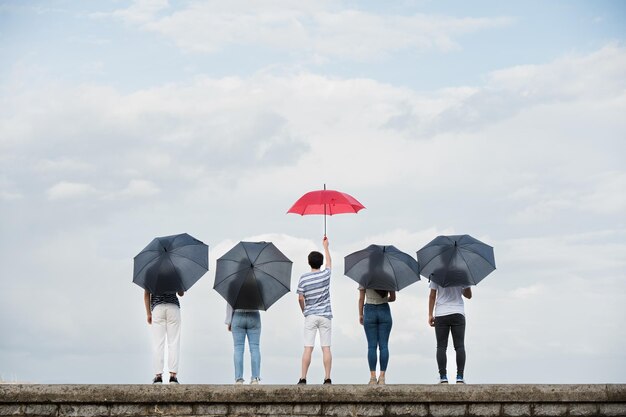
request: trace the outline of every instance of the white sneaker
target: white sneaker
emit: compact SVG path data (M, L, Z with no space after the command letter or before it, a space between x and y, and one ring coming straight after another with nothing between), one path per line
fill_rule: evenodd
M237 385L242 385L244 384L244 380L242 379L238 380L234 383Z
M251 384L259 384L259 382L260 382L258 378L255 378L251 380L250 383Z

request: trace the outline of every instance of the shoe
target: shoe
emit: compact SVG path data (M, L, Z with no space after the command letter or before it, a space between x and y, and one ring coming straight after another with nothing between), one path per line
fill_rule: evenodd
M377 384L377 380L375 376L371 376L368 385L375 385Z
M240 379L236 380L235 384L238 385L242 385L244 384L244 380L243 379Z
M456 383L459 384L465 384L465 382L463 376L459 375L457 375L456 379Z
M377 384L380 385L385 385L385 378L384 376L380 376L378 379Z
M323 384L330 384L328 385L332 384L332 382L330 378L328 378L324 380Z
M442 384L447 384L448 382L447 376L445 375L441 375L440 378L439 383Z
M170 376L169 381L170 384L179 384L179 382L176 376Z
M304 378L300 378L297 384L300 385L306 385L307 383L306 379Z
M253 378L252 380L251 378L250 384L259 384L259 381L261 381L257 378Z
M161 375L157 375L153 380L152 384L162 384L163 382L162 377Z

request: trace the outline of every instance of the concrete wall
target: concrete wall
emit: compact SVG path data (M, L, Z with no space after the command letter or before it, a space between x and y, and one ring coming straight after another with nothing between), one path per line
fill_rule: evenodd
M213 416L462 416L626 416L626 385L395 385L379 386L357 385L316 385L300 386L260 385L256 386L186 385L0 385L0 416L121 417L146 416L176 416L180 417Z

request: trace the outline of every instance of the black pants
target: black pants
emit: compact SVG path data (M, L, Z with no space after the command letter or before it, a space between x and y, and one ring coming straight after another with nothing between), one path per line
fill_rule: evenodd
M447 359L446 352L448 345L449 334L452 333L453 344L456 354L457 375L463 376L466 357L464 345L465 328L466 324L464 315L460 314L452 314L443 316L435 317L435 330L437 342L437 352L436 356L440 375L447 375Z

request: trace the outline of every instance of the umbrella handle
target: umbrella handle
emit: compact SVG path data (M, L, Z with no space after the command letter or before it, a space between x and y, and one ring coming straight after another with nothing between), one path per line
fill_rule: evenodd
M324 237L326 237L326 205L324 202ZM324 190L326 190L326 185L324 182Z

